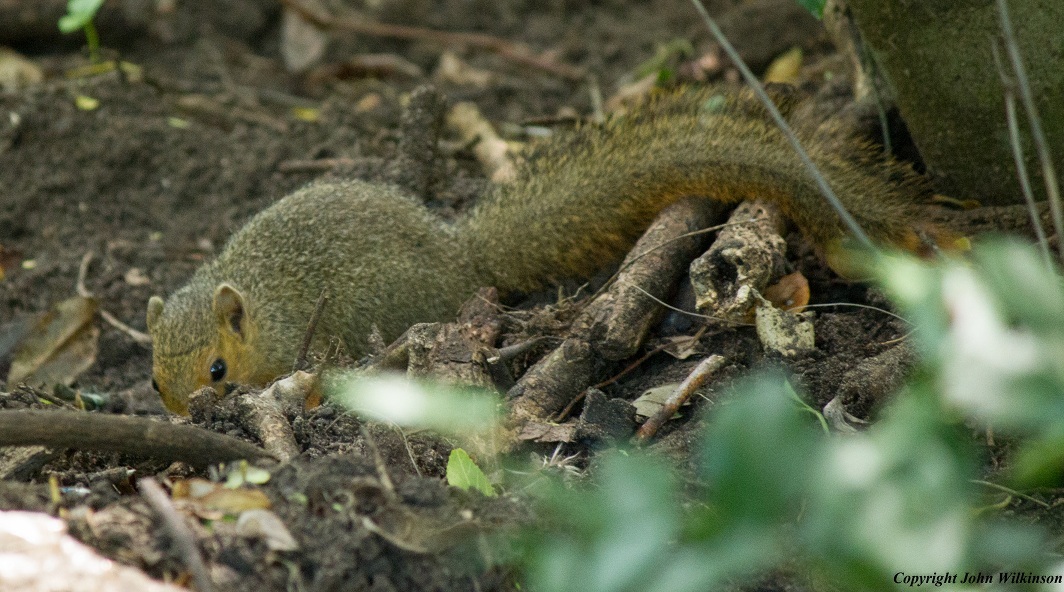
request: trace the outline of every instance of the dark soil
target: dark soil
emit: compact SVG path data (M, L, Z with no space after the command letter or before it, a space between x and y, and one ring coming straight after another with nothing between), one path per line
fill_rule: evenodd
M95 254L85 284L111 314L142 332L147 298L176 290L247 218L296 188L321 177L391 180L387 165L396 155L403 96L430 77L379 72L374 76L342 64L355 54L393 53L432 73L443 49L430 43L335 34L320 68L305 76L286 73L280 57L280 7L269 0L177 2L174 14L143 14L108 3L100 22L105 51L141 67L141 76L115 72L69 78L64 73L88 63L74 38L56 38L46 26L0 31L0 38L44 70L43 84L0 93L0 249L15 261L0 284L0 337L16 322L74 295L80 260L88 252ZM533 519L514 498L490 499L448 488L442 480L450 445L428 434L407 437L382 426L368 430L396 487L392 492L383 482L357 421L328 404L314 410L289 412L304 456L274 470L264 490L301 548L278 556L224 524L195 532L221 586L239 590L470 590L515 589L515 577L478 537L497 537ZM448 30L486 32L555 55L558 60L593 72L603 94L611 96L662 43L688 38L699 56L711 49L708 34L686 0L517 2L394 0L376 3L364 15L385 21ZM59 505L95 507L93 525L71 517L73 533L102 552L163 579L185 573L182 563L132 484L138 477L161 474L174 479L194 474L188 467L152 464L122 457L81 452L60 454L24 482L0 482L0 509L54 510L44 485L53 474L64 487L85 488ZM905 328L879 311L838 307L817 314L818 353L792 369L816 406L842 394L852 413L867 416L890 389L864 390L846 371L895 347ZM515 65L485 51L458 51L468 63L495 75L488 85L437 84L448 101L472 100L503 132L526 140L516 123L591 112L589 85ZM757 68L795 43L810 50L809 61L832 60L814 20L793 21L788 2L748 2L741 14L725 18L733 31L756 31L735 40ZM151 352L102 320L97 360L74 385L86 393L142 393L128 409L143 411L155 406L149 387ZM445 177L429 206L450 218L473 203L486 182L466 147L445 143ZM732 378L766 361L752 329L712 326L698 349L726 355L732 364L696 408L705 408ZM794 237L794 266L811 279L815 303L850 302L888 306L866 288L835 279ZM606 391L608 396L632 399L648 387L683 379L700 357L680 361L660 353ZM369 532L365 519L385 529L452 528L454 540L434 541L419 552ZM664 447L683 459L694 422L671 422L662 436ZM343 166L308 172L286 171L286 161L345 158ZM537 311L542 332L565 330L555 310ZM292 106L318 107L318 120L309 123L293 115ZM220 412L209 423L216 429L242 435ZM75 106L79 95L99 102L91 111ZM717 15L738 1L709 2ZM11 352L0 351L0 375L5 375ZM1 407L24 407L14 394ZM725 68L710 73L711 79L733 76ZM573 443L566 454L584 451Z

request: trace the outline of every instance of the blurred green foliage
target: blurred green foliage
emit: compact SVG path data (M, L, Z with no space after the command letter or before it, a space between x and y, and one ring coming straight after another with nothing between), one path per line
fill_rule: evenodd
M103 0L68 0L67 13L60 18L57 24L61 32L68 34L80 30L85 31L91 61L99 62L99 37L93 22L98 11L103 4Z
M910 576L935 576L946 589L977 589L961 583L965 574L1015 572L1064 576L1064 565L1050 536L1034 520L1009 518L1000 510L1022 494L1011 489L1060 484L1064 477L1064 282L1030 246L1002 239L977 248L968 260L931 263L896 254L875 255L872 268L880 284L914 328L909 338L922 357L917 369L868 430L843 434L828 431L821 416L798 397L781 372L767 372L748 378L711 411L693 481L681 483L669 462L637 450L599 453L587 480L558 479L543 471L512 471L502 490L522 490L538 504L536 525L521 538L521 561L529 588L541 592L668 592L710 590L783 572L830 590L895 590ZM386 421L455 433L490 432L499 418L499 400L482 392L415 383L394 377L347 381L338 398L350 407ZM986 487L978 436L987 430L1008 441L1007 469L996 488ZM477 488L489 495L496 491L470 457L457 449L448 465L448 480L457 486Z
M455 448L450 452L446 472L446 477L449 485L465 490L472 488L491 498L497 495L487 477L466 451L460 448Z
M966 573L991 573L996 584L999 572L1018 571L1050 575L1063 572L1051 563L1051 542L1041 528L988 511L975 482L982 477L973 426L1013 439L1011 486L1058 484L1064 464L1064 286L1029 246L1001 240L975 250L971 262L927 263L903 256L883 255L876 264L880 281L915 328L914 338L924 363L871 428L856 434L827 434L795 399L783 375L769 372L747 380L713 411L705 437L697 491L681 490L664 461L636 451L611 453L595 470L593 484L580 489L556 486L543 498L545 523L528 535L526 572L531 589L543 592L590 590L601 592L717 589L741 577L760 577L779 568L797 569L813 580L830 582L829 589L896 590L898 577L952 573L957 578L943 581L946 589L977 589L961 583Z
M800 5L805 8L816 17L819 19L822 18L826 0L797 0Z

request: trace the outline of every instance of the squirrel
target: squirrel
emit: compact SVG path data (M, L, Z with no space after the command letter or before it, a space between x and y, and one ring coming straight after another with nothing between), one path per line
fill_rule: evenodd
M374 327L389 342L415 323L446 320L481 286L493 285L502 292L529 291L560 277L586 277L624 253L663 207L685 196L701 196L726 203L758 198L776 203L821 253L838 246L847 233L787 141L752 95L712 87L663 93L632 112L601 125L583 125L541 141L518 171L516 181L493 187L468 214L450 225L395 187L361 181L317 182L290 194L258 214L232 236L222 252L165 301L156 295L148 301L146 322L153 342L153 384L170 411L187 414L189 394L201 387L235 383L263 385L291 370L321 291L330 295L319 320L312 348L321 351L338 338L353 356L366 354ZM923 223L914 206L931 195L929 182L906 165L879 154L881 150L862 140L830 141L798 125L797 135L849 212L875 242L916 252L949 233ZM776 89L782 112L791 117L798 100Z

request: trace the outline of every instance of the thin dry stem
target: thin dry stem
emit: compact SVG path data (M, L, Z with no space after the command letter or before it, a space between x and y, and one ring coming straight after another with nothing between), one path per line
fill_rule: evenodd
M690 397L697 390L716 372L725 365L727 359L718 355L712 355L701 362L696 367L665 402L660 410L640 427L636 434L635 439L636 443L644 443L655 435L663 424L668 421Z
M997 0L997 5L1005 47L1012 66L1021 99L1028 117L1028 122L1041 166L1055 232L1058 239L1058 247L1062 261L1064 260L1064 234L1064 210L1062 206L1057 175L1054 163L1035 103L1029 80L1020 53L1006 2L1005 0Z
M174 543L186 567L191 572L197 592L209 592L214 589L205 563L196 545L194 536L162 487L151 477L138 480L138 485L143 498L160 516Z
M861 245L867 248L873 248L872 242L854 218L845 208L804 148L774 103L769 97L758 79L744 62L734 47L728 40L700 0L691 1L714 37L739 71L745 80L765 107L775 123L791 145L825 198L837 213L845 226Z

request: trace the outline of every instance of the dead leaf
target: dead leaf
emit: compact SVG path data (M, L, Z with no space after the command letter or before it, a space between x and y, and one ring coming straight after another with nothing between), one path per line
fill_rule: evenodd
M12 50L0 47L0 91L13 92L41 83L44 78L43 71L33 62Z
M667 399L680 387L681 383L671 383L655 387L647 390L634 401L632 403L636 410L636 415L646 418L653 417L664 405Z
M282 15L281 44L281 52L286 69L290 72L302 72L319 61L324 54L328 38L326 33L305 19L295 11L285 8Z
M198 516L215 519L221 514L235 515L253 509L269 509L271 504L267 496L261 490L249 488L231 489L222 484L200 479L194 478L175 482L172 491L172 497L176 500L184 500L189 508Z
M79 110L86 111L92 111L98 109L101 102L97 99L88 95L78 94L75 98L75 105Z
M700 353L699 340L687 335L677 335L664 338L661 341L665 344L662 350L677 360L686 360L692 356Z
M77 376L92 365L96 360L99 330L93 322L98 309L97 301L91 298L75 297L61 302L50 311L42 315L35 325L16 350L7 379L10 384L24 382L28 384L50 386L57 384L71 385Z
M371 92L362 97L355 105L355 112L360 113L364 113L372 111L378 107L384 102L380 94Z
M453 516L424 511L407 506L389 504L374 514L373 518L362 516L362 526L381 537L395 547L414 553L438 553L469 539L478 529L476 523L467 515Z
M809 302L810 292L808 281L799 271L782 277L777 283L765 289L763 297L776 307L791 312L801 312Z
M299 545L279 517L271 511L263 509L252 509L241 513L236 525L236 533L247 538L255 538L262 539L270 550L277 551L293 551L298 549Z
M775 58L767 68L764 77L764 83L778 83L797 84L803 61L803 53L800 47L794 47Z

